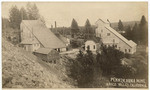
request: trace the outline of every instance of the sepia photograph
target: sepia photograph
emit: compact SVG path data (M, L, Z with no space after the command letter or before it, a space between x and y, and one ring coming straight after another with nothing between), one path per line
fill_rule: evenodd
M2 44L2 88L5 89L56 89L91 88L117 88L148 89L148 20L148 2L145 1L141 2L136 1L132 2L71 2L33 1L10 1L1 1L1 18L2 26L1 30L2 38L1 36Z

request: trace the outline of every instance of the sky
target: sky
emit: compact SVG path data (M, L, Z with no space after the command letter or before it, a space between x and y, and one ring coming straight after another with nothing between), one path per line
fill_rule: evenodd
M70 27L73 18L76 20L79 26L84 26L87 19L89 19L90 22L93 26L95 23L99 18L105 21L105 20L109 19L110 22L118 22L120 18L121 21L140 21L140 20L143 14L146 18L148 21L148 3L146 2L34 2L37 6L39 10L40 15L43 16L46 22L47 27L50 27L51 25L55 26L54 25L55 20L57 24L57 27ZM23 7L27 8L26 7L27 2L2 2L2 17L8 18L9 16L9 11L12 6L15 5L19 8Z

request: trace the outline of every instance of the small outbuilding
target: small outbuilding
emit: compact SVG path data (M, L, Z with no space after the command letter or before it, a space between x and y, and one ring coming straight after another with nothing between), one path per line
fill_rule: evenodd
M60 57L59 52L56 51L56 50L48 48L40 48L32 53L35 53L33 54L40 58L44 61L53 63L57 63L57 59L58 61Z
M88 46L90 48L88 49L92 51L95 52L100 49L101 43L100 45L99 41L93 40L87 40L85 43L85 49L86 51Z

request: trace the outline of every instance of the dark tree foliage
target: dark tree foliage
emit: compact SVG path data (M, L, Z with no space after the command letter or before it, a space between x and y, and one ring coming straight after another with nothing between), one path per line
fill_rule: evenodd
M73 49L74 48L79 48L77 47L81 46L78 42L78 40L77 39L73 39L73 41L72 39L70 43Z
M133 40L133 33L130 26L128 26L126 30L126 32L125 37L129 40Z
M91 61L95 59L94 58L92 52L89 50L88 49L86 54L82 54L84 53L81 51L79 51L79 54L78 54L76 59L71 66L71 71L70 69L71 73L71 77L77 81L78 85L78 87L82 87L82 88L86 87L90 87L91 86L87 86L91 83L92 83L93 79L93 73L94 75L93 66L93 61Z
M115 46L109 47L107 47L103 45L101 47L101 52L97 52L96 58L93 58L96 56L89 50L89 46L87 49L86 54L85 54L81 51L79 51L79 53L76 58L71 65L71 69L70 70L71 74L70 75L73 79L77 81L78 87L95 87L99 87L100 84L96 84L102 82L102 81L98 79L103 76L108 78L112 77L121 78L146 78L148 77L144 76L148 74L147 69L144 63L138 60L134 60L133 64L131 66L125 65L122 64L122 60L123 58L127 58L130 59L130 57L122 52L116 49L115 50Z
M129 26L126 30L126 32L124 36L128 39L131 39L132 40L138 44L142 45L140 44L148 46L148 24L145 18L145 16L142 16L141 20L139 25L138 26L136 22L135 24L132 29L132 31L130 27Z
M103 76L112 77L112 76L120 78L126 78L131 76L132 74L133 76L132 72L132 68L127 67L122 65L121 63L121 59L125 57L125 54L122 52L114 48L116 47L112 46L114 47L107 47L102 45L102 49L101 53L102 54L98 53L97 54L96 60L98 65L101 69L102 70L102 74Z
M85 36L84 34L86 40L87 39L94 37L92 36L94 36L94 32L93 28L92 28L89 20L87 19L86 23L85 24L85 34L84 32Z
M26 10L25 10L23 6L20 10L21 18L23 20L27 20L28 18Z
M10 23L8 19L7 18L3 18L2 16L2 29L9 28L10 27Z
M140 22L140 25L145 25L147 22L145 16L143 15Z
M14 29L19 29L21 21L21 15L19 9L18 10L17 6L12 6L12 8L10 10L9 15L10 13L9 17L10 23L10 27Z
M142 44L144 44L148 46L148 24L145 18L145 16L142 16L141 21L139 25L139 31L141 38L140 39Z
M135 25L133 27L132 31L133 35L132 33L133 37L132 35L132 40L137 43L139 39L139 35L140 36L138 32L139 32L139 28L136 22Z
M117 50L112 47L108 47L108 48L104 46L102 50L102 53L101 53L103 57L102 56L101 68L103 72L104 75L112 75L114 71L114 70L116 67L121 65L121 60L119 59L123 58L123 53L118 50Z
M118 24L118 28L121 32L122 30L123 32L124 28L123 24L121 20L119 20Z
M79 29L78 24L75 19L72 20L71 29L71 33L73 38L75 34L76 36L77 34L79 31Z

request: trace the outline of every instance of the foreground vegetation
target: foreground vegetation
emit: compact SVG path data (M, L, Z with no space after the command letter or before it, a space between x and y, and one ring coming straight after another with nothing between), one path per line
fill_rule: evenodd
M78 54L76 59L74 60L73 61L70 67L70 73L71 71L70 77L71 77L77 82L77 86L81 88L85 88L90 87L90 88L95 87L107 87L106 84L107 83L108 83L110 78L112 77L121 78L132 78L143 79L147 80L148 71L147 67L148 69L147 63L145 63L144 64L143 59L146 60L147 58L141 54L137 56L136 54L132 55L125 54L122 52L118 50L117 50L113 47L103 47L102 45L102 49L101 53L97 53L95 56L88 48L85 55L82 51L79 51L79 54ZM131 63L127 62L127 64L126 65L122 64L122 62L125 58L129 60L130 60ZM140 57L142 58L139 58ZM143 60L140 60L141 59Z

